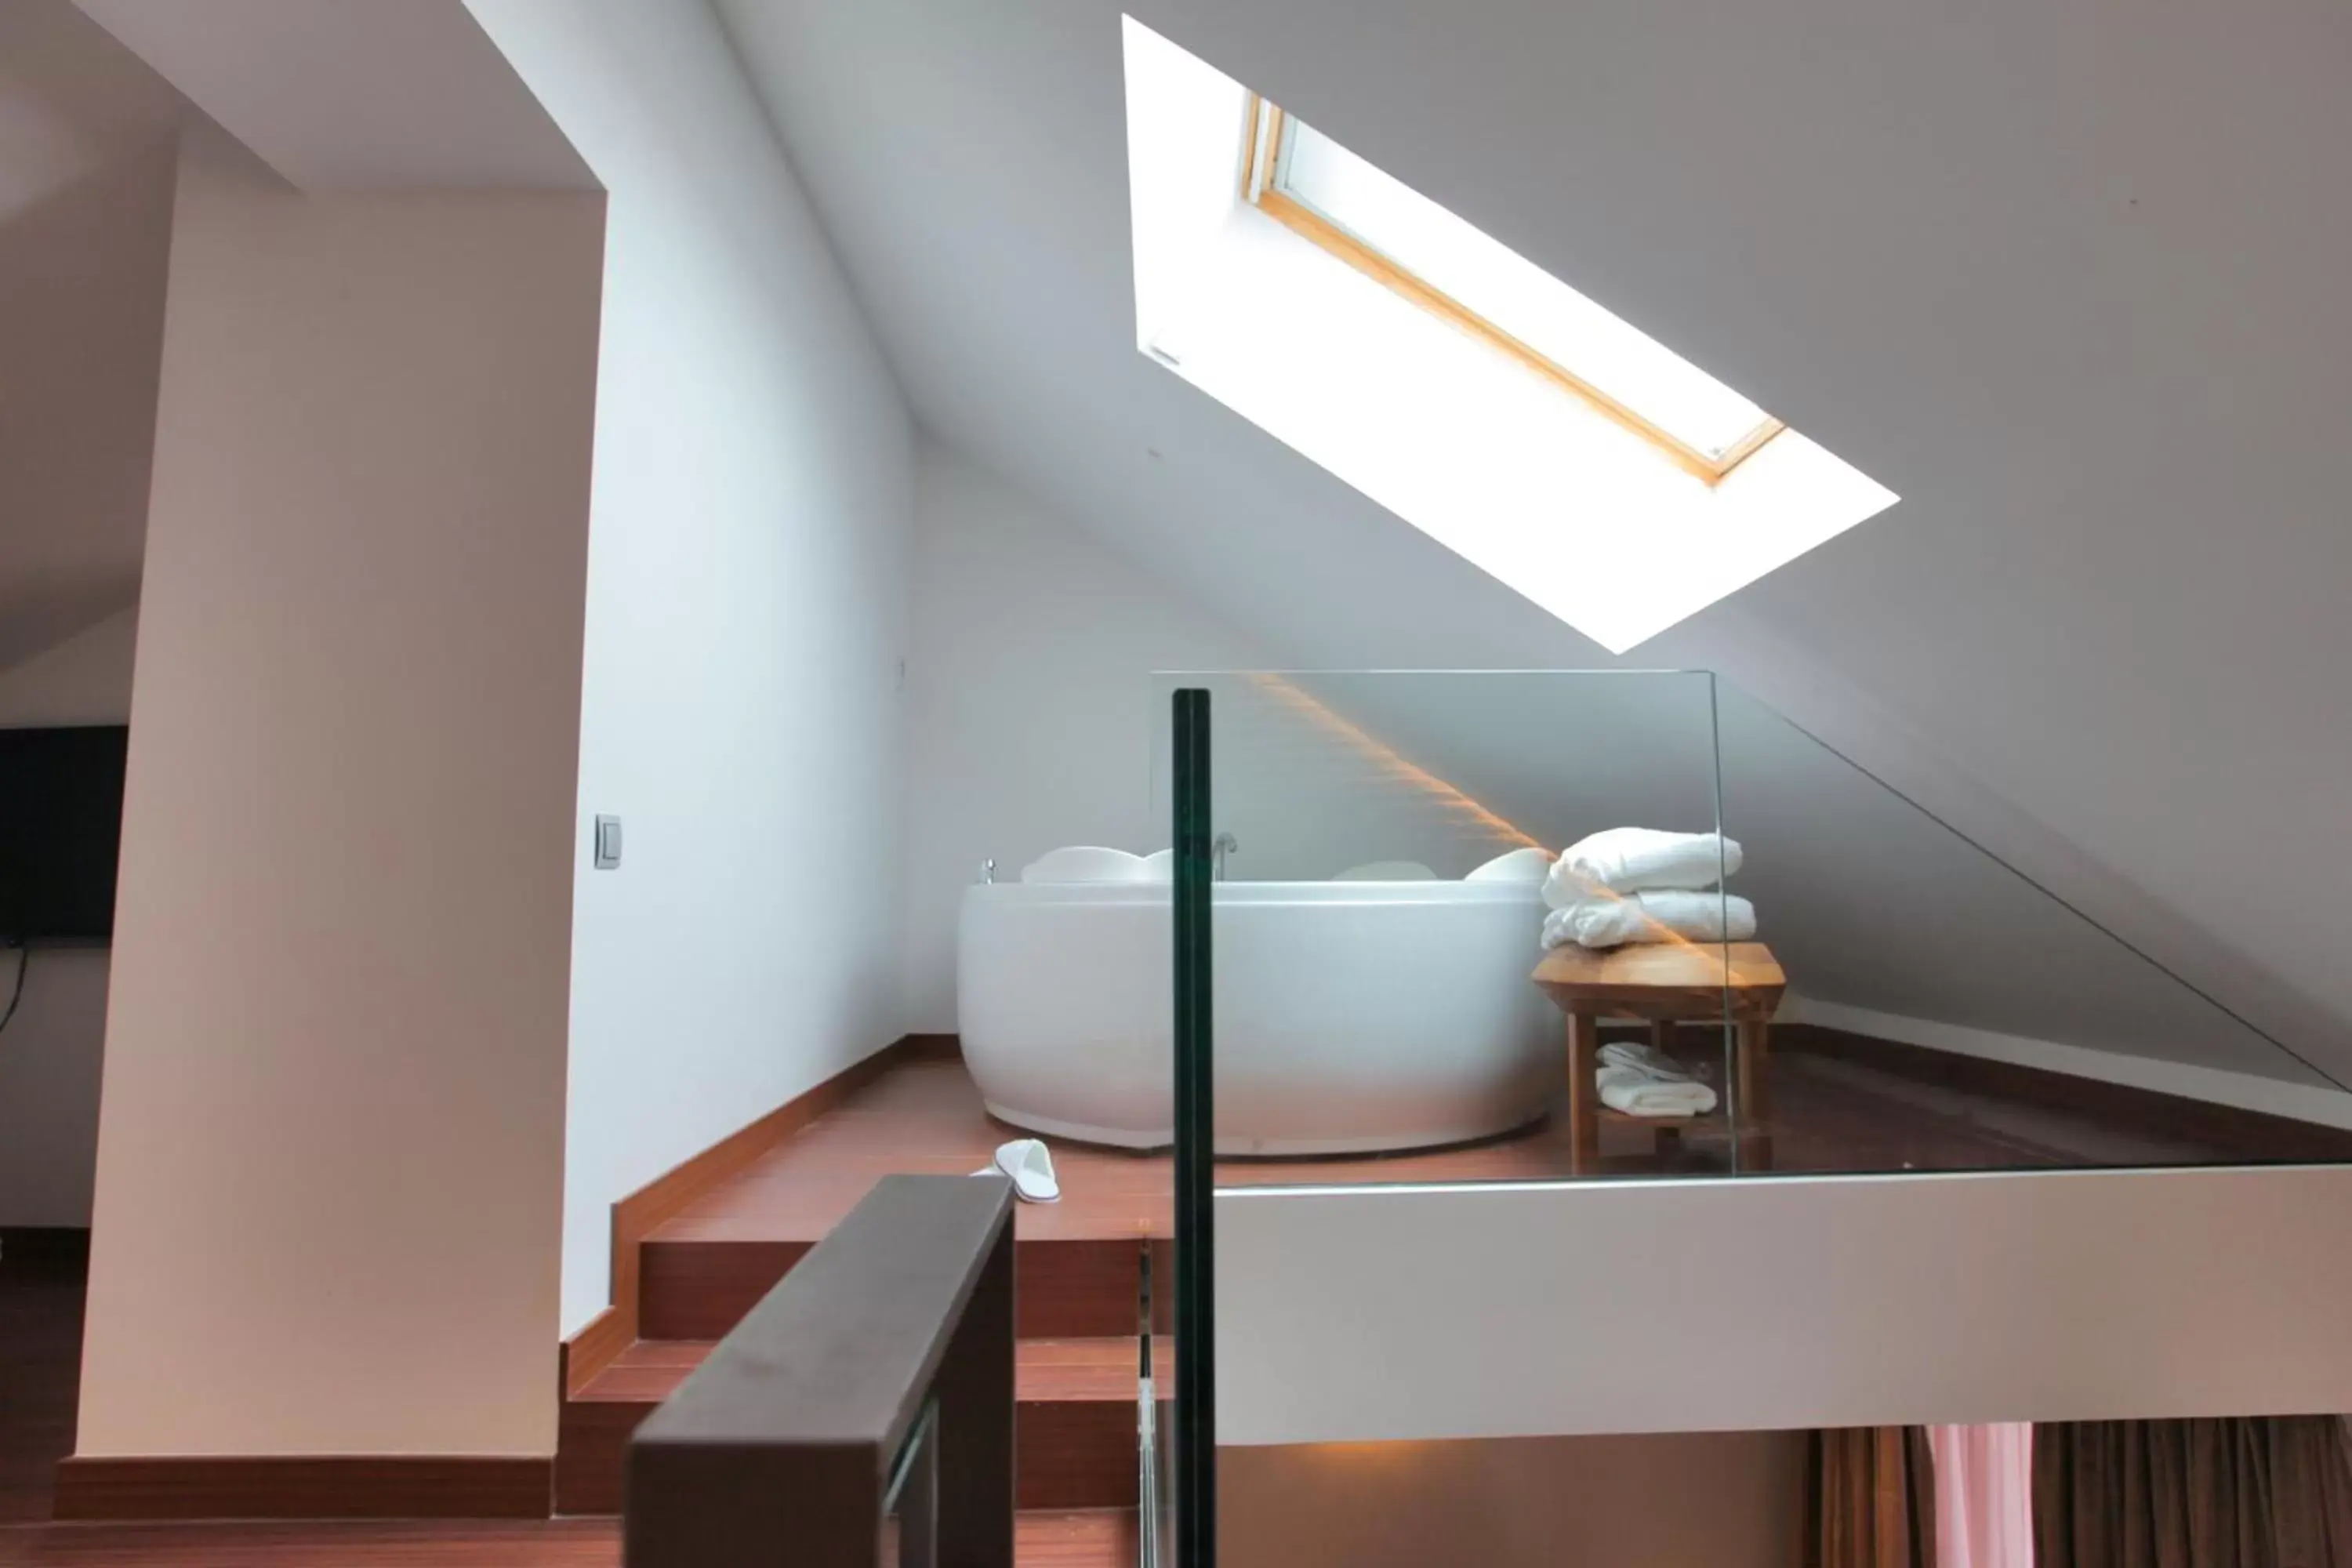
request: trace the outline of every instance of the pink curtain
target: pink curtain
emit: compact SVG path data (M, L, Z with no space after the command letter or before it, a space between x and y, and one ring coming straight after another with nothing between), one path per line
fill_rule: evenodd
M2014 1423L1969 1426L1942 1426L1927 1428L1934 1463L1938 1568L2033 1568L2032 1425Z

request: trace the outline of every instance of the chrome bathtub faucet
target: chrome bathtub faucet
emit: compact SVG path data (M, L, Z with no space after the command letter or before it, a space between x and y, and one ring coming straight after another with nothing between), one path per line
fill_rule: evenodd
M1238 853L1239 846L1236 837L1229 832L1218 835L1212 842L1213 880L1220 882L1225 879L1227 856Z

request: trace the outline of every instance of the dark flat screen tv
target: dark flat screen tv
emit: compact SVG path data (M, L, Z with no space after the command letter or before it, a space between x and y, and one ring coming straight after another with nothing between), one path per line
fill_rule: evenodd
M107 727L0 730L0 942L108 938L112 931L127 750L127 728Z

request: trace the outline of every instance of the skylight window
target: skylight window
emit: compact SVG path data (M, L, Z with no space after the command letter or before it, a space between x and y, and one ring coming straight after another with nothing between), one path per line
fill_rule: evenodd
M1266 100L1251 95L1245 115L1243 195L1259 209L1377 281L1549 377L1604 414L1656 444L1678 463L1712 484L1785 428L1757 405L1469 224Z
M1137 346L1162 366L1612 652L1621 654L1894 503L1894 493L1753 402L1442 206L1258 99L1249 89L1129 17L1124 29Z

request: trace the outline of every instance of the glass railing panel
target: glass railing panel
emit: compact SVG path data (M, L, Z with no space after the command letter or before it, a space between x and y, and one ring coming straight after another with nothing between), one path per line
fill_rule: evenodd
M1727 685L1717 694L1725 799L1747 857L1737 885L1751 899L1790 985L1773 1027L1779 1170L1795 1172L2156 1167L2343 1160L2352 1153L2352 1099L2326 1068L2335 1041L2302 1041L2258 1026L2243 1008L2263 999L2252 987L2231 999L2116 932L2055 889L2064 868L2012 865L1759 703ZM2172 957L2204 958L2215 945L2210 933L2178 946Z
M938 1409L936 1396L926 1398L923 1408L904 1440L886 1480L877 1555L877 1568L936 1568L938 1558L939 1446L936 1440Z
M2260 1026L2246 1005L2095 920L2044 875L2007 863L1843 756L1703 673L1225 673L1165 677L1154 700L1164 719L1182 690L1207 705L1209 764L1187 781L1170 723L1151 764L1154 821L1194 823L1205 896L1209 1026L1194 1046L1170 1024L1176 1074L1193 1049L1209 1064L1206 1115L1172 1131L1222 1202L1175 1201L1178 1257L1213 1283L1175 1321L1184 1342L1311 1343L1294 1321L1210 1324L1213 1303L1240 1298L1269 1312L1299 1292L1219 1284L1213 1217L1248 1206L1258 1268L1314 1269L1331 1249L1311 1236L1316 1204L1413 1202L1415 1247L1433 1238L1432 1201L1480 1207L1513 1187L1617 1202L1733 1179L1874 1173L1907 1185L1942 1173L2046 1173L2352 1161L2352 1105L2325 1048ZM1163 1477L1162 1507L1211 1497L1226 1562L1289 1560L1243 1490L1215 1505L1215 1479L1245 1458L1261 1480L1273 1456L1217 1448L1213 1383L1180 1383L1177 1427L1197 1418L1212 1445ZM1342 1442L1317 1459L1325 1477L1360 1481L1429 1451L1399 1435L1392 1407L1373 1442ZM1715 875L1612 871L1601 847L1624 850L1627 828L1716 857ZM1586 1304L1605 1317L1639 1300L1646 1254L1635 1247ZM1306 1355L1250 1379L1382 1376ZM1378 1315L1377 1269L1349 1280L1312 1315L1328 1323L1343 1299ZM1269 1247L1268 1206L1301 1215L1296 1243ZM1432 1307L1431 1334L1478 1332ZM1171 942L1171 990L1184 984L1183 944ZM1705 1295L1711 1256L1680 1289ZM2002 1184L2022 1215L2042 1200ZM1938 1264L1923 1254L1910 1277L1930 1281ZM1568 1391L1556 1354L1544 1390ZM1297 1404L1330 1403L1302 1383Z
M1217 1181L1223 1185L1538 1180L1612 1174L1728 1173L1761 1158L1769 1140L1740 1105L1740 1032L1725 1022L1770 1006L1767 956L1722 940L1745 931L1719 828L1713 679L1696 673L1248 673L1176 678L1211 703ZM1163 753L1153 771L1173 810L1174 757Z
M2344 1158L2352 1148L2352 1103L2317 1050L2281 1037L1767 709L1703 673L1239 672L1164 677L1160 701L1179 687L1205 691L1211 710L1217 1181L1226 1186L2250 1163ZM1700 873L1569 875L1562 855L1630 830L1673 836L1712 862ZM1172 759L1164 743L1153 762L1154 817L1172 817ZM1579 1092L1578 1015L1591 1019L1598 1092Z
M1139 1568L1157 1568L1175 1563L1176 1489L1173 1429L1175 1325L1172 1295L1173 1238L1167 1238L1143 1248L1139 1275L1139 1361L1137 1413L1139 1448L1137 1562Z

